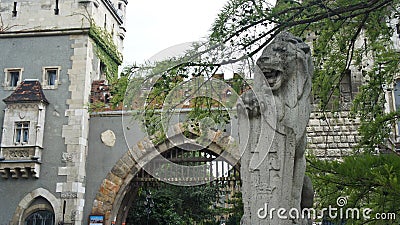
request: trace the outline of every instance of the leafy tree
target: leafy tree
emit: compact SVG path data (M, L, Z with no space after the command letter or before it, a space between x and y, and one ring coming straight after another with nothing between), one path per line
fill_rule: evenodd
M337 218L330 218L331 221L339 221L344 218L348 224L399 224L400 220L398 216L400 209L400 187L398 180L400 177L400 158L389 154L374 155L370 154L363 154L345 157L342 162L334 161L320 160L312 156L308 158L308 172L312 179L318 196L317 208L329 208L329 206L339 209L343 208L343 216L340 216L340 210L334 211L331 215L337 214ZM346 218L345 211L350 208L355 208L359 209L359 217L352 214ZM376 217L378 213L385 213L386 218L392 219L382 220ZM363 218L363 210L368 208L372 210L365 215L369 217ZM338 208L337 202L341 197L343 201Z
M169 92L181 84L182 80L198 77L203 77L208 81L224 65L235 63L240 63L238 70L243 77L251 76L254 59L268 43L279 33L286 30L306 39L314 35L312 42L315 71L313 79L313 89L316 101L320 104L321 110L338 110L327 106L336 105L340 98L340 84L347 71L355 68L361 71L365 71L363 78L365 82L359 89L359 94L355 97L353 107L354 115L361 118L361 125L360 132L363 138L360 143L365 150L372 150L389 138L390 127L396 120L398 113L387 114L384 109L385 99L385 84L392 84L399 71L400 54L394 48L391 39L395 31L388 22L399 17L399 0L340 0L336 1L326 0L306 0L302 1L288 0L278 0L276 5L272 5L265 0L229 0L220 13L212 26L208 42L196 44L183 57L170 59L159 63L155 66L146 65L141 69L147 71L146 80L159 79L151 88L151 93L145 101L145 116L146 125L160 131L159 122L156 118L160 116L154 110L159 109ZM197 110L203 115L211 112L206 110ZM128 91L136 88L129 86ZM224 120L215 122L224 124Z
M362 138L359 147L364 153L344 158L343 162L335 161L320 161L311 157L309 164L310 172L316 185L322 206L329 204L334 205L338 196L347 196L351 207L371 207L376 212L388 211L397 212L400 208L396 201L399 192L398 173L399 157L393 154L387 155L372 155L376 148L393 150L394 146L387 140L391 138L391 130L399 115L398 111L387 113L385 109L386 100L385 95L387 85L392 85L400 71L400 55L393 45L392 39L395 29L389 25L390 21L399 19L399 0L305 0L301 1L289 0L278 0L274 6L264 0L229 0L212 26L208 42L195 45L184 57L159 64L148 75L139 79L150 80L158 75L159 80L151 89L151 93L144 106L157 105L148 103L155 99L157 104L163 102L167 93L180 84L183 79L202 76L207 80L211 79L213 74L224 65L238 63L241 74L251 74L255 58L260 52L278 33L287 30L311 42L315 68L313 80L313 93L321 111L340 110L340 84L350 69L358 71L363 75L363 81L352 103L352 113L361 119L360 133ZM146 126L159 125L157 107L146 107L145 112ZM349 221L354 224L380 224L377 220L369 221ZM207 110L202 110L191 115L196 118L202 117Z
M265 1L243 0L230 0L222 11L213 26L210 38L212 42L224 43L251 56L255 56L263 48L281 31L287 30L306 39L310 34L315 36L312 43L315 69L313 80L313 89L316 99L320 104L322 110L326 110L330 102L338 98L332 98L339 93L340 83L348 70L354 68L367 71L364 75L365 84L360 87L359 93L354 100L353 111L355 115L360 117L362 122L360 131L363 138L360 144L366 149L372 150L378 145L382 145L389 136L389 124L393 123L399 113L388 114L384 112L385 96L384 84L392 84L394 79L399 72L399 66L400 54L394 48L392 40L394 29L387 24L391 19L399 18L399 1L393 0L341 0L337 1L323 0L306 0L302 1L284 0L278 0L274 8ZM364 41L359 45L360 40Z
M217 211L213 209L213 205L216 201L218 193L218 187L209 185L186 187L170 185L166 185L159 188L140 188L137 199L131 208L127 220L127 224L148 225L146 224L159 225L175 224L177 225L196 224L213 225ZM146 191L150 191L154 204L151 212L148 217L145 204L146 195Z
M224 209L225 213L229 214L229 216L226 222L226 225L240 225L240 222L244 212L242 198L242 193L240 192L236 192L231 199L229 199L227 203L234 205L230 208Z
M112 79L111 88L110 95L111 93L112 98L110 102L112 103L113 108L115 108L122 107L123 99L124 101L125 94L129 81L129 76L131 72L131 67L125 67L121 73L119 78L116 79Z
M349 0L328 1L330 0L278 1L275 7L271 7L265 1L241 0L231 0L220 14L212 29L211 40L215 42L222 42L246 53L251 56L256 56L280 31L287 30L306 39L312 37L312 55L314 59L315 71L313 79L313 90L315 98L322 111L329 110L341 110L332 106L337 104L340 98L340 83L350 69L356 69L363 73L363 83L353 101L352 113L361 119L361 125L359 131L362 137L358 147L364 152L344 159L343 162L337 161L321 161L315 158L309 160L309 173L313 180L321 206L336 205L337 196L346 196L349 202L348 207L371 207L375 212L399 212L400 206L391 200L398 199L398 172L395 168L399 165L399 158L396 154L380 155L372 155L376 148L393 150L394 146L388 143L393 125L397 120L399 112L385 112L385 85L392 85L399 72L400 53L394 48L392 40L395 30L389 24L390 20L399 18L399 1L393 0ZM382 224L382 220L378 221L374 219L365 221L359 220L347 221L351 224ZM398 224L398 221L383 221L388 224Z

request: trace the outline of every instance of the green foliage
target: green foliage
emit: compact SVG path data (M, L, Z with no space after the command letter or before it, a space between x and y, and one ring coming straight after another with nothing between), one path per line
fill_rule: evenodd
M111 87L110 91L112 98L111 100L112 108L122 107L121 103L123 102L125 96L125 92L129 82L130 67L126 67L122 73L118 77L118 66L122 64L122 54L119 52L117 47L114 43L112 36L104 29L96 25L93 20L89 20L91 25L89 31L89 35L95 43L95 52L97 56L100 60L105 66L105 71L106 77ZM97 108L93 108L94 111L100 111Z
M89 112L98 112L102 111L106 108L106 104L105 103L100 101L95 101L97 102L90 103L88 106Z
M287 0L278 0L276 6L271 6L266 0L229 0L212 26L209 42L204 45L209 55L205 57L196 57L184 62L175 61L173 65L163 62L158 65L151 74L157 74L161 78L153 88L145 108L145 123L153 132L162 129L157 108L159 103L164 101L169 92L185 78L205 75L208 79L222 65L240 61L247 57L256 57L265 46L281 31L288 30L311 43L315 69L313 80L313 94L322 111L331 110L341 110L340 105L342 98L340 85L350 68L363 75L362 80L357 81L360 85L357 95L353 96L352 113L361 119L360 133L362 137L359 148L366 150L365 154L347 157L340 161L321 161L311 156L308 168L316 189L321 208L330 205L334 206L339 196L348 197L347 207L371 207L374 213L383 212L400 212L399 200L400 186L398 182L400 158L394 155L371 155L372 151L378 147L392 149L391 143L387 145L391 127L398 119L398 112L385 112L385 86L391 86L400 72L400 55L393 47L391 40L393 29L387 24L390 19L399 18L400 0L375 0L371 1L359 0L305 0L301 1ZM201 106L193 111L192 118L203 118L213 104L206 98L199 98L194 106ZM382 221L370 220L372 221L349 220L350 224L382 224ZM398 224L400 221L390 221L386 224ZM247 68L252 68L252 60L248 60L249 64ZM136 78L146 80L156 76ZM225 121L217 118L216 122ZM252 73L250 69L243 72Z
M96 25L92 19L90 22L91 23L89 31L89 35L96 44L96 54L99 58L106 66L106 72L107 78L111 84L118 78L118 67L122 62L122 54L118 50L117 46L114 43L111 35L104 29Z
M149 221L147 221L147 215L144 201L145 203L146 194L143 189L139 190L137 199L133 204L131 208L126 222L129 224L143 225L150 224L154 225L169 224L183 225L190 224L214 224L216 212L213 208L213 205L217 198L218 192L218 187L214 186L205 186L183 187L170 185L166 185L159 188L147 188L146 191L150 191L154 202L154 206L151 213L149 215Z
M244 208L242 198L242 193L240 192L238 192L233 195L233 196L227 203L232 205L232 207L230 208L224 209L225 213L225 214L229 214L229 216L226 222L226 225L240 225L240 222L244 212L243 213Z
M178 64L176 59L170 59L150 66L146 66L133 75L128 86L128 93L125 97L125 102L133 109L139 111L135 116L136 119L143 121L144 130L150 135L165 133L165 128L172 124L176 124L176 121L171 122L173 116L181 109L185 109L190 108L189 112L180 118L180 122L188 124L207 124L214 128L221 128L230 120L229 110L233 108L237 100L235 96L227 98L222 97L220 83L211 79L219 67L209 66L205 63L200 65L195 62ZM240 79L236 78L235 83L244 83Z
M365 131L371 130L368 126L372 125L378 121L387 120L389 115L392 122L394 114L386 114L384 110L385 99L384 85L390 85L399 72L399 53L394 50L391 40L393 29L388 25L388 21L393 18L399 18L398 7L399 9L399 0L377 0L373 1L355 0L323 1L309 0L300 1L286 0L278 0L276 6L271 6L265 1L239 0L230 0L223 9L213 25L210 40L214 43L218 42L228 46L236 51L252 56L256 55L265 46L282 30L287 30L312 42L315 71L313 79L313 92L321 110L340 110L339 105L342 98L339 85L349 70L355 68L365 75L363 79L367 82L359 88L359 93L354 100L353 113L361 118L362 128L359 133L364 137L361 148L372 149L382 142L389 135L382 135L378 138L366 140L370 137ZM374 129L380 133L387 133L387 126L381 126Z
M389 19L398 17L399 0L377 0L365 2L364 0L342 0L338 1L322 0L306 0L302 1L286 0L279 0L274 7L264 0L229 0L219 14L212 27L208 42L193 47L191 53L182 57L164 61L151 68L151 77L159 79L152 89L146 104L144 119L150 134L160 130L162 124L155 111L160 108L169 92L179 85L182 81L191 77L204 77L208 80L222 65L240 61L246 58L256 56L280 31L287 30L310 41L312 45L315 70L313 80L313 91L316 101L319 105L321 110L341 110L340 106L343 99L340 88L343 78L347 76L350 69L358 69L359 73L364 75L363 80L356 81L361 85L358 89L358 94L353 97L353 114L361 118L361 127L360 132L363 138L361 147L365 149L373 149L387 139L389 135L381 135L377 138L370 139L368 132L373 129L379 134L388 134L388 126L369 127L384 120L392 122L395 118L395 114L388 114L384 111L385 97L384 86L392 84L394 79L399 72L400 54L394 50L391 40L394 31L388 24ZM210 112L205 105L211 106L206 98L196 100L207 104L194 104L195 108L190 119L203 117ZM243 68L242 72L251 74L252 60L248 60L247 70ZM214 118L216 123L225 122L225 116L216 119L216 115L209 115ZM207 49L200 51L201 47Z
M130 67L125 67L123 71L121 73L119 78L117 79L113 79L113 83L111 83L111 88L110 93L112 97L111 102L113 107L119 107L123 102L125 97L125 93L129 83L129 76L131 69Z
M318 208L337 207L336 200L340 197L347 197L347 203L343 208L344 210L348 208L357 208L359 209L372 208L371 219L366 221L359 219L348 219L346 223L355 225L360 224L393 224L399 224L400 218L393 220L374 220L376 213L394 213L398 214L400 211L400 186L398 180L400 177L400 157L392 154L382 154L378 155L364 154L345 157L342 162L336 161L320 160L313 156L308 157L308 172L313 182L315 190L318 194L317 198Z

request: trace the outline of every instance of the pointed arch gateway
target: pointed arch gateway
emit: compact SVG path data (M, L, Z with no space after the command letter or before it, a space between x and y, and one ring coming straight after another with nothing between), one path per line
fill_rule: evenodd
M20 202L15 212L13 217L12 224L19 225L26 224L26 219L29 219L29 216L34 214L36 212L42 212L46 213L48 212L52 214L47 224L54 224L61 220L62 213L61 208L61 204L59 200L49 191L43 188L37 188L31 192L26 195Z
M132 191L132 187L131 183L137 174L142 168L144 162L148 162L176 147L192 145L200 146L198 142L200 139L202 143L207 143L205 149L217 156L222 158L240 172L240 154L238 144L232 136L226 135L223 131L208 129L200 131L190 126L188 127L181 123L179 123L172 127L173 134L158 144L156 136L146 137L139 141L133 146L118 160L101 184L95 198L92 210L92 214L104 214L106 219L106 224L110 224L111 222L116 220L116 224L120 224L126 217L127 210L123 210L133 202L135 196L128 196ZM189 136L195 139L185 138Z

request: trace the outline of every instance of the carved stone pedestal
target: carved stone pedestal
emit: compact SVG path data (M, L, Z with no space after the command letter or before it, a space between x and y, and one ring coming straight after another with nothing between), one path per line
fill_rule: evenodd
M306 127L311 110L310 98L313 67L309 47L299 39L284 31L276 37L264 50L262 55L258 60L255 70L254 87L242 96L243 104L238 104L239 124L239 134L241 147L246 146L241 161L242 193L244 205L244 216L241 224L250 225L303 225L312 222L301 217L302 207L313 207L309 205L301 206L302 198L302 192L312 192L311 188L303 189L305 168Z

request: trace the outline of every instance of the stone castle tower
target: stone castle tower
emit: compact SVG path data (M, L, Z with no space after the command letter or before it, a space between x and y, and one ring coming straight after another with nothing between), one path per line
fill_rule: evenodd
M116 76L118 68L122 61L122 45L125 34L124 22L127 0L0 0L0 98L0 120L2 124L0 162L0 224L32 224L33 219L39 222L39 217L48 224L56 224L62 222L66 224L87 224L87 217L84 213L86 185L89 124L89 115L88 108L92 81L104 79L108 76Z

